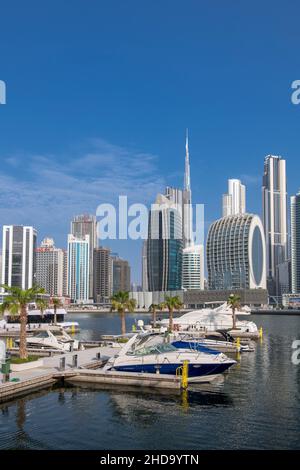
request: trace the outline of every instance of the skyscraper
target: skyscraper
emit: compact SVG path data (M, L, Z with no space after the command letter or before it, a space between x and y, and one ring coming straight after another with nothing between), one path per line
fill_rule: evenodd
M291 266L292 288L292 293L300 293L300 192L296 195L291 197Z
M183 249L182 262L182 288L188 290L193 289L204 290L204 250L203 245L193 245Z
M266 252L264 231L260 218L256 215L246 213L221 218L215 222L210 226L207 241L207 261L209 289L217 290L266 288L266 269L265 252Z
M142 291L148 291L148 283L147 264L147 240L144 240L142 246Z
M131 284L130 279L130 267L128 261L118 257L114 256L112 257L113 269L113 293L121 291L130 291Z
M183 249L193 244L193 232L192 209L192 196L191 191L190 172L189 149L188 135L188 131L186 131L186 143L185 166L184 181L184 185L182 193L182 202L183 206L182 217L183 244Z
M41 246L36 249L36 270L37 274L36 277L37 285L45 289L46 293L52 296L64 296L64 250L55 247L53 238L46 238L42 241Z
M287 194L286 171L286 161L278 156L269 155L265 157L263 183L262 191L263 203L263 220L266 242L267 270L268 288L270 296L279 295L276 289L276 269L278 265L286 261L288 254L288 234L287 211Z
M97 227L96 218L94 215L85 214L74 217L71 223L71 233L74 237L84 239L85 235L89 235L89 271L89 298L93 298L93 256L94 250L97 246Z
M33 227L29 226L3 225L2 257L2 283L11 286L15 286L24 289L31 288L36 282L36 252L35 254L37 233Z
M231 215L242 214L246 212L246 189L239 179L228 179L228 193L223 195L223 217Z
M158 194L155 204L151 206L149 214L148 229L147 254L147 262L148 284L149 291L158 291L179 290L182 286L182 221L181 212L175 204L164 195Z
M112 266L111 249L103 247L99 247L94 249L94 255L93 260L94 264L93 271L94 278L93 282L94 290L94 302L99 303L103 303L108 302L112 294Z
M89 247L89 235L86 235L82 238L77 238L73 235L69 233L68 238L68 294L73 302L79 303L80 302L87 302L89 298L89 256L90 252Z

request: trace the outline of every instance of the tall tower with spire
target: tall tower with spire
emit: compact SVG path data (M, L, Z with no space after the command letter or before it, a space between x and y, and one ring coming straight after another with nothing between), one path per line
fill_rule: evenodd
M183 197L183 247L185 248L193 245L193 234L192 211L192 199L191 195L190 174L189 150L188 133L188 128L186 131L186 143L185 166L184 180Z

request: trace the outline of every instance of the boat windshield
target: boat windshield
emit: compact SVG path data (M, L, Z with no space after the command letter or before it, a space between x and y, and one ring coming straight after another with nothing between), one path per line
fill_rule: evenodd
M164 353L177 351L177 350L173 345L165 343L161 343L161 344L152 345L147 347L142 347L134 350L127 353L128 355L132 355L141 356L150 355L154 354L155 355Z
M49 336L48 332L46 331L41 331L34 334L35 339L36 338L48 338Z

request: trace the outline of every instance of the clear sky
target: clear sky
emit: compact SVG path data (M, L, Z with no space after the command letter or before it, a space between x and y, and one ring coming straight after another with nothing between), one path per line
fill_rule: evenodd
M261 214L261 183L264 155L271 153L287 158L289 195L294 193L300 188L300 107L291 103L291 83L300 78L300 5L298 1L159 0L50 0L0 0L0 79L7 83L7 105L0 105L0 224L31 224L39 230L39 242L46 235L54 237L57 246L65 247L70 218L75 214L86 212L95 213L98 203L114 201L118 194L128 194L132 202L153 202L157 192L163 190L165 184L180 186L183 182L185 143L185 128L189 127L192 190L194 202L205 204L206 226L221 215L221 194L226 191L228 177L240 178L247 186L247 210ZM133 268L133 281L140 277L140 242L123 242L105 243L130 261Z

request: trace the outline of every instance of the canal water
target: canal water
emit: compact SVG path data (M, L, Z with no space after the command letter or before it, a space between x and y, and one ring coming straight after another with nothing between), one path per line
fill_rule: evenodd
M264 339L256 343L255 352L243 354L239 363L221 380L211 385L193 386L187 393L179 394L111 388L107 389L90 387L84 388L60 388L43 391L15 401L0 405L0 449L150 449L300 449L300 366L292 363L292 342L300 339L300 316L254 316L250 318L264 329ZM120 321L116 314L84 314L69 315L70 319L79 321L82 329L80 336L85 339L98 339L100 333L119 333ZM136 318L150 319L147 315L131 314L127 316L128 330Z

